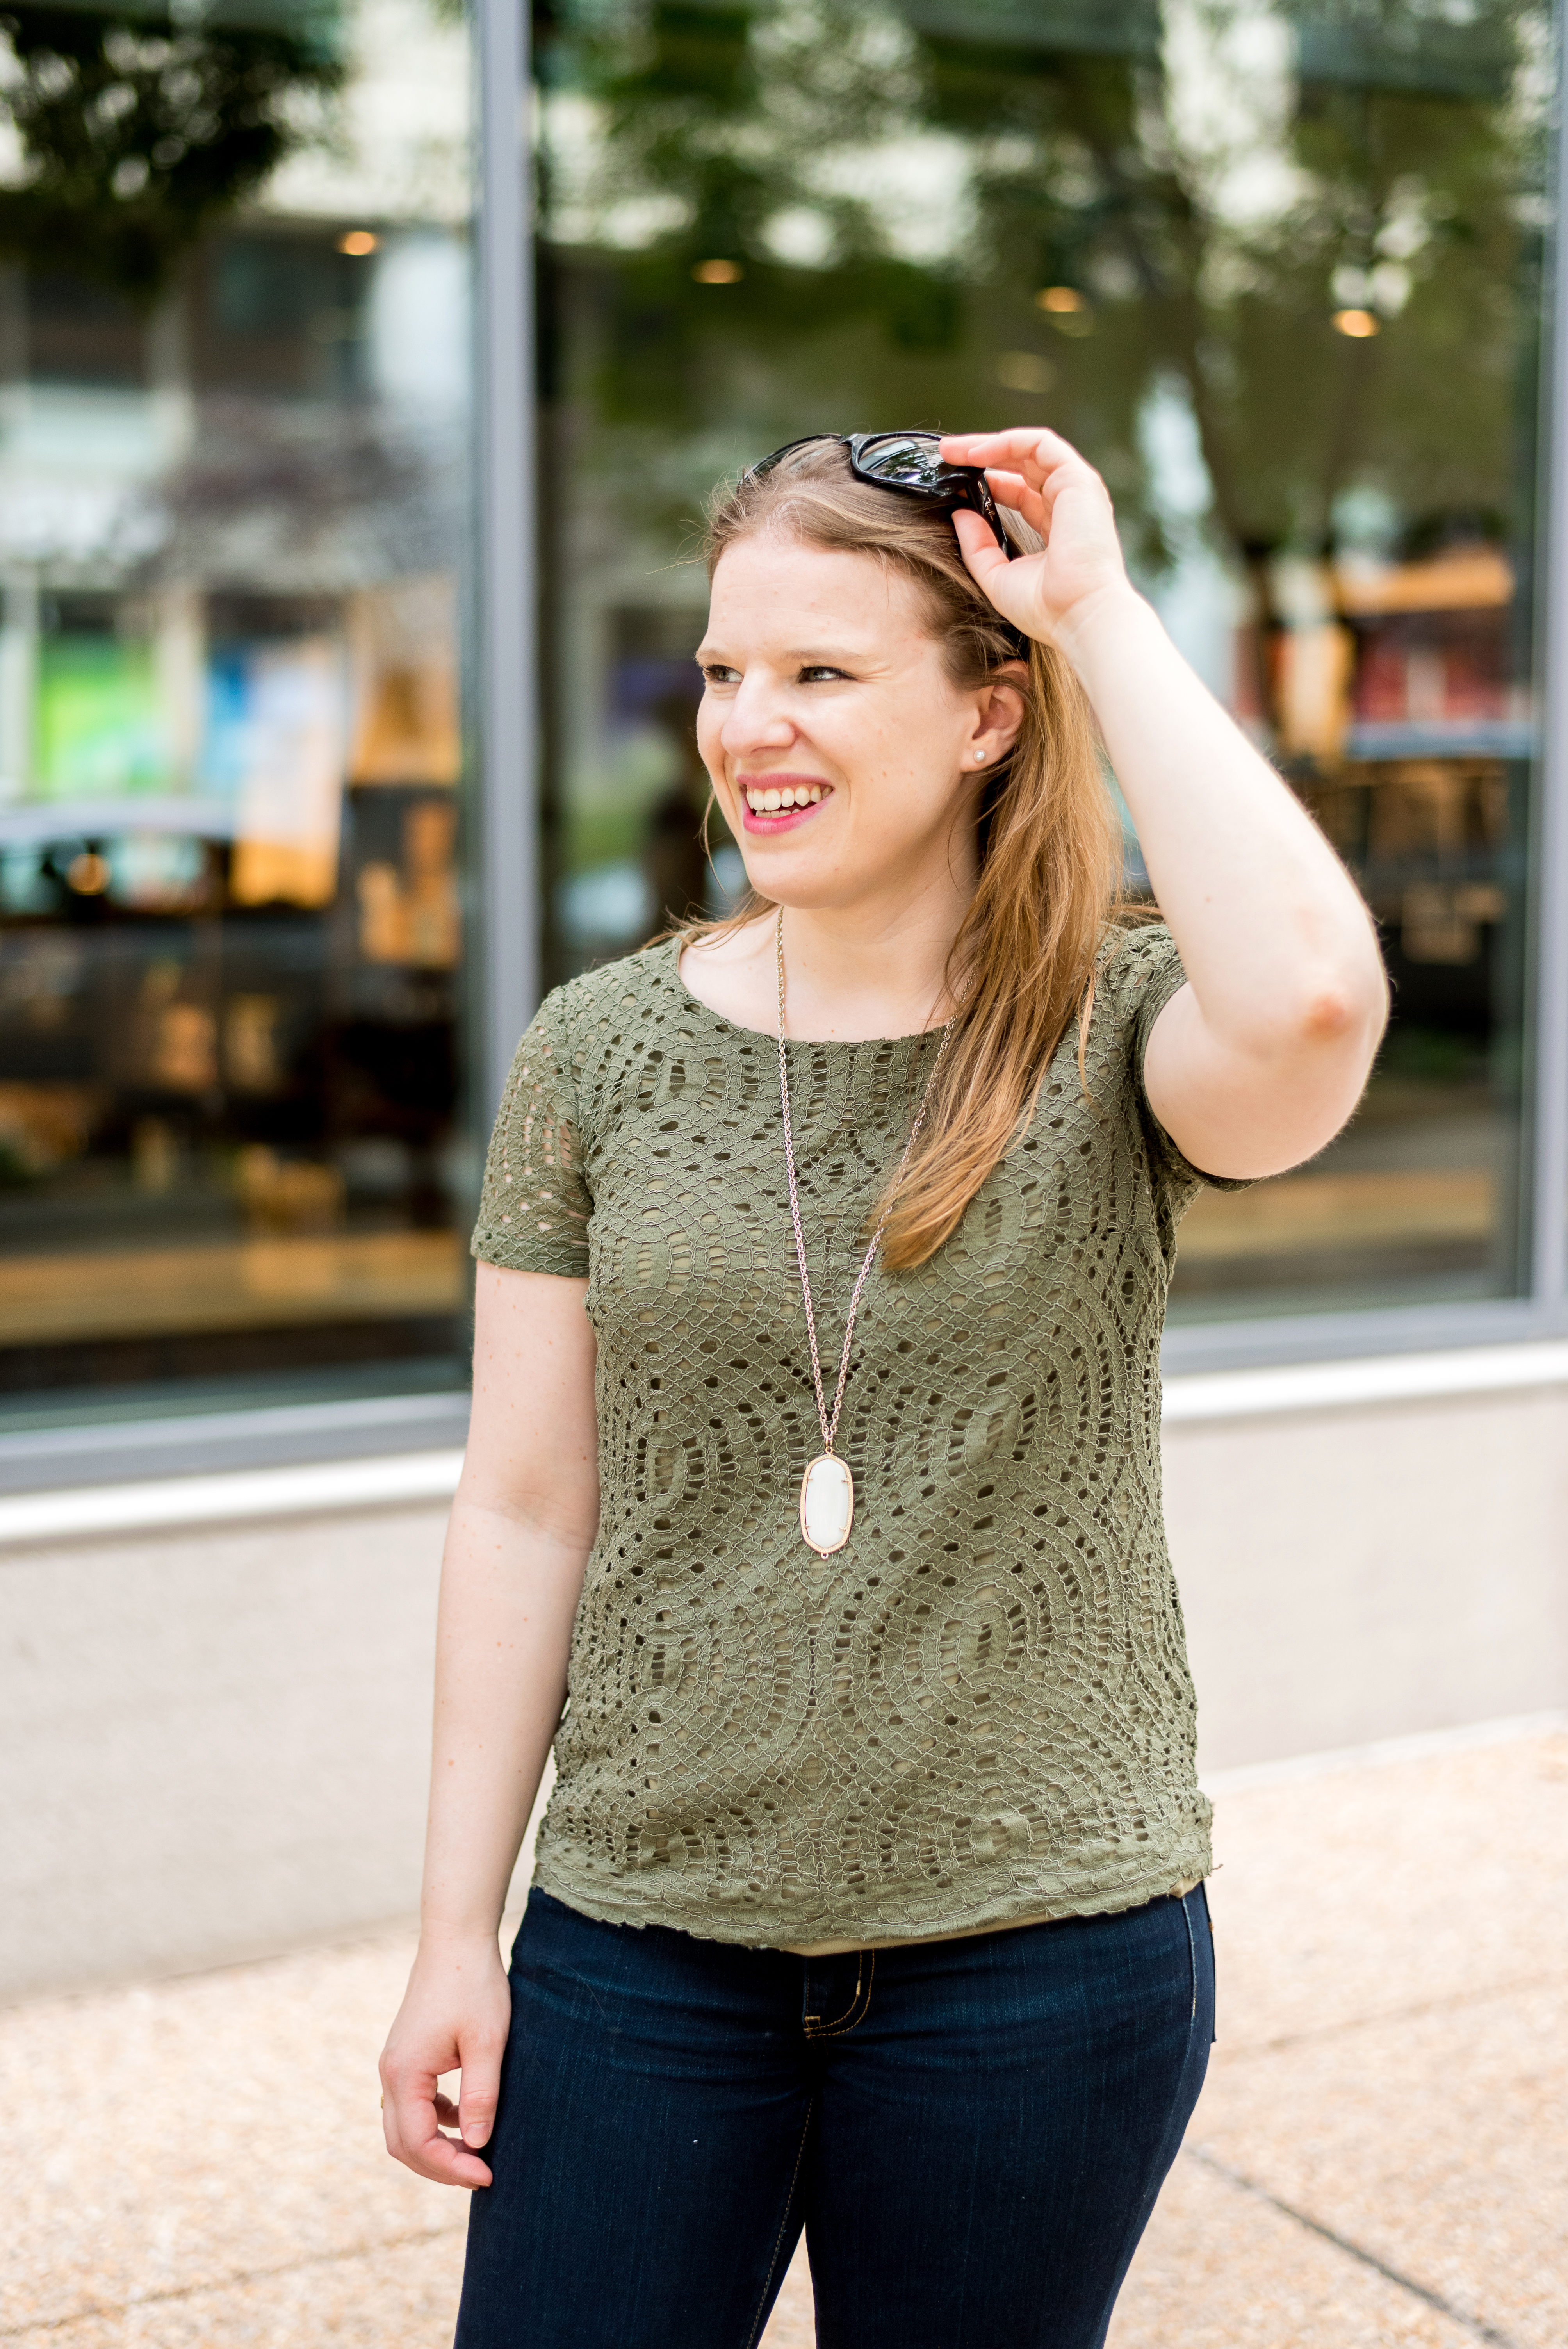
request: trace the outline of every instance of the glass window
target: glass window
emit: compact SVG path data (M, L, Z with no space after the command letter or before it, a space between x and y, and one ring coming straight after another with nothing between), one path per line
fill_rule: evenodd
M86 5L13 8L0 85L0 1403L15 1424L65 1400L153 1409L188 1381L222 1398L460 1383L468 1294L463 1213L473 1171L465 1103L462 647L469 481L469 33L450 0L233 0L174 11Z
M1535 749L1534 620L1542 253L1553 38L1545 7L1502 0L1438 11L1401 1L984 0L601 6L570 0L538 32L544 398L542 417L546 641L551 942L557 975L638 943L667 907L726 904L738 868L731 843L702 865L691 836L705 791L691 743L691 652L706 599L689 556L693 521L715 476L811 429L1052 421L1093 457L1115 492L1134 572L1199 669L1275 759L1356 872L1380 924L1396 1012L1364 1109L1311 1167L1240 1195L1205 1194L1184 1226L1173 1312L1187 1319L1505 1295L1521 1287L1526 889Z

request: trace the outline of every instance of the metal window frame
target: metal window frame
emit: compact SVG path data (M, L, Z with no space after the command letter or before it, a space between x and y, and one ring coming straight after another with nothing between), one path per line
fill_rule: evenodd
M477 656L480 741L480 846L483 994L480 1020L480 1107L486 1130L501 1096L516 1042L539 1000L541 968L535 507L532 202L528 124L531 96L528 20L521 0L472 0L476 83L478 236L476 365L479 398L477 526L480 602Z
M1538 656L1542 688L1542 740L1536 833L1536 885L1531 947L1534 971L1533 1030L1525 1066L1533 1134L1531 1255L1532 1308L1554 1333L1568 1327L1568 297L1563 276L1568 259L1568 162L1563 149L1563 12L1558 11L1554 200L1543 274L1548 313L1541 401L1546 417L1543 552L1543 617Z

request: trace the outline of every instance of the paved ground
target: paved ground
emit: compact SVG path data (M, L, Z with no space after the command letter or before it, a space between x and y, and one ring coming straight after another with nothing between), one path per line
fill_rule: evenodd
M1110 2339L1115 2349L1558 2349L1568 2337L1568 1735L1221 1793L1213 1899L1220 1961L1220 2040L1203 2100L1128 2285ZM10 2123L0 2149L5 2258L0 2275L0 2344L30 2349L448 2349L460 2262L462 2203L391 2166L380 2148L374 2058L410 1954L401 1935L159 1985L35 2004L0 2014L0 2090ZM810 2349L810 2281L799 2261L768 2333L768 2349Z

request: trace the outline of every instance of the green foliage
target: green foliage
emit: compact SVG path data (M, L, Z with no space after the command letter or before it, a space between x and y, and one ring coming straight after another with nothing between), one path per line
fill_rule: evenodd
M1155 386L1174 386L1191 411L1214 494L1208 526L1259 583L1274 553L1326 547L1346 488L1373 483L1404 516L1491 512L1527 537L1530 453L1520 439L1535 371L1551 39L1538 0L1491 0L1468 24L1437 17L1416 0L1296 0L1273 19L1212 0L1166 10L938 0L756 0L755 5L582 1L537 13L543 85L592 114L595 171L585 195L546 129L541 215L554 249L545 320L561 330L555 363L591 439L625 428L695 439L876 423L1006 424L1046 415L1096 454L1145 560L1160 559L1167 520L1148 507L1139 419ZM857 171L827 165L900 150L964 156L964 216L944 245L923 259ZM777 222L802 212L818 222L821 252L810 267L781 259ZM1336 312L1368 309L1382 330L1358 339L1335 330ZM1053 285L1081 294L1078 312L1041 315L1035 296ZM1222 102L1192 107L1193 57ZM1244 45L1261 22L1276 45L1261 65ZM734 264L728 283L699 274L714 260ZM623 226L640 204L652 232Z
M144 304L155 298L181 257L215 221L255 192L302 138L304 107L331 98L343 80L335 12L277 9L270 22L253 9L242 23L221 5L202 15L159 5L111 14L8 0L0 20L16 65L0 97L20 136L26 172L21 185L0 190L0 249L97 276Z

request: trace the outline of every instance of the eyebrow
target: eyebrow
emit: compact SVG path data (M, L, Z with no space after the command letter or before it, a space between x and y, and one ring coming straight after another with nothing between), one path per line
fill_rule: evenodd
M850 662L859 663L871 657L867 650L857 651L848 647L827 648L817 647L786 648L781 658L804 665L842 666ZM698 647L693 657L697 662L718 660L722 657L722 648L705 644Z

